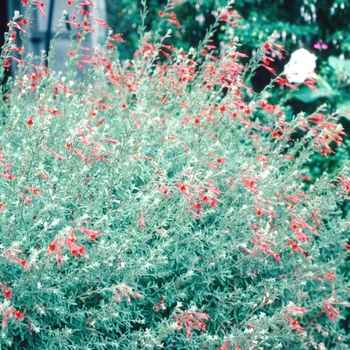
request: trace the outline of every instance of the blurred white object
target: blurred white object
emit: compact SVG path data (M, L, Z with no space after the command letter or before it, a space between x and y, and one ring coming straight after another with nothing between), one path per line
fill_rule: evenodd
M316 66L316 61L317 57L305 49L301 48L293 52L290 59L289 63L285 66L284 70L284 74L287 78L289 82L296 83L303 83L308 77L312 77L314 74L314 70Z

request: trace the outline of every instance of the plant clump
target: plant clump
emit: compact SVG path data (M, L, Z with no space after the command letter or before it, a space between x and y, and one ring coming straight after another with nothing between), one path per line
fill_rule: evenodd
M241 63L238 38L223 44L224 51L219 55L209 39L219 24L237 26L241 20L230 3L219 11L216 21L198 47L187 52L164 43L171 33L162 34L162 26L153 36L141 25L139 47L132 61L119 61L118 52L126 45L121 34L108 31L104 45L89 50L83 45L93 23L109 28L107 24L94 16L93 2L68 1L82 16L81 21L71 16L71 42L62 71L53 71L55 37L47 61L36 61L15 42L17 35L24 39L32 10L45 11L38 1L22 1L27 10L23 16L17 13L11 22L1 56L3 70L15 68L15 77L4 86L1 102L0 151L0 249L1 282L0 312L2 316L1 345L12 349L251 349L266 348L297 349L315 347L345 349L349 340L342 323L349 294L349 279L342 272L349 256L348 234L350 218L341 212L341 205L350 199L350 179L348 164L333 174L324 174L311 184L305 173L305 164L313 153L331 157L336 145L341 146L344 133L335 113L324 113L322 106L309 116L301 113L288 120L283 104L273 105L268 100L274 89L295 89L299 87L280 74L259 94L246 83L260 65L273 72L274 57L283 55L285 49L270 37L246 66ZM170 5L160 15L175 26L180 25ZM147 10L144 1L141 19L145 18Z

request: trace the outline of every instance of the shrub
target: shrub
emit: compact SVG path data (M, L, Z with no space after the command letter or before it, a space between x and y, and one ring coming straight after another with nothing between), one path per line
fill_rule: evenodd
M122 36L109 31L104 45L89 52L83 46L91 21L106 25L87 12L84 21L73 26L72 39L62 71L52 71L55 37L47 64L35 63L13 44L15 35L23 36L32 9L41 5L36 1L27 1L27 11L23 17L17 14L10 24L1 58L4 69L18 62L15 78L4 87L1 103L2 123L0 130L0 177L1 299L2 329L1 346L13 349L158 349L188 349L327 348L346 349L349 338L342 320L349 292L348 277L340 272L347 262L349 217L342 218L341 205L349 200L350 180L347 165L332 174L324 174L310 187L303 166L314 152L330 156L335 143L342 145L342 127L335 123L335 114L323 114L321 108L309 115L301 113L286 121L283 105L272 105L268 99L276 87L296 88L279 75L258 95L241 82L273 53L280 56L284 49L271 38L265 42L246 69L240 62L239 41L223 43L225 50L219 58L212 54L210 39L220 20L237 16L227 5L197 49L179 50L163 43L170 36L159 30L152 36L140 27L140 46L132 61L119 62L117 51L124 48ZM169 7L161 16L176 21ZM143 0L142 22L147 13ZM165 64L158 61L161 54L167 59ZM295 131L302 131L300 138L294 139Z

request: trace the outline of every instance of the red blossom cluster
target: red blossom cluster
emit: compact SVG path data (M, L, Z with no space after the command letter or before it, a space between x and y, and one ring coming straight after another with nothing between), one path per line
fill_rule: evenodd
M185 312L180 309L179 310L179 314L174 313L174 319L175 317L176 324L179 330L183 327L181 326L184 325L188 338L191 338L192 334L190 328L198 329L206 332L206 326L204 322L201 321L210 319L209 315L203 313L197 312Z

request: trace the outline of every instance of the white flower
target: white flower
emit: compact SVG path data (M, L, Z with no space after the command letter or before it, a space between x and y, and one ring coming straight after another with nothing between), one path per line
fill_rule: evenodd
M292 53L289 63L285 66L284 70L284 74L287 78L289 82L296 83L302 83L309 77L313 75L316 64L315 62L317 58L316 56L305 49L302 48Z

